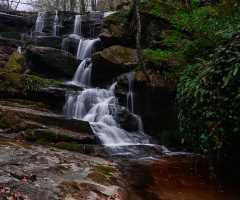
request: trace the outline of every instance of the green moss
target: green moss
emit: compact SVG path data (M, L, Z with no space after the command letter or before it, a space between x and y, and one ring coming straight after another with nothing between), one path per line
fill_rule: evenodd
M53 79L42 79L43 83L43 85L47 87L51 86L55 86L59 87L61 84L62 83Z
M105 51L98 52L100 55L106 59L111 60L119 59L120 57L121 61L119 61L125 63L132 62L136 62L136 56L138 56L134 53L133 49L120 46L116 45L114 46L112 46L104 50Z
M8 129L12 131L18 132L22 130L22 124L23 120L19 117L17 115L5 114L1 117L0 122L0 127L4 129Z
M1 69L0 70L0 89L1 89L10 94L13 92L20 93L25 96L29 94L32 94L38 92L41 88L51 86L57 86L61 83L52 79L43 79L39 77L32 75L25 75L27 74L22 75L11 70ZM6 94L5 96L2 97L6 97Z
M140 5L140 10L141 14L145 14L157 16L161 18L170 17L174 14L176 10L185 10L185 5L181 2L175 2L173 3L167 0L149 0L148 3L149 4L144 4Z
M13 142L12 140L12 144L13 143L20 146L27 148L31 147L30 146L29 144L22 142Z
M61 149L72 151L73 151L86 154L94 154L95 152L94 146L92 145L86 145L74 143L60 142L56 143L48 142L44 142L39 140L35 143L37 144L45 146L51 146L56 148Z
M117 181L113 174L117 171L113 168L105 166L96 166L94 170L94 172L89 174L88 177L89 178L95 182L100 183L105 185L109 185L116 184L117 182Z
M34 134L29 135L28 138L31 140L36 140L34 141L41 139L42 141L51 142L59 142L66 141L64 142L72 141L74 140L70 137L66 135L61 134L57 134L49 130L36 130L35 129Z
M128 10L121 10L119 11L114 13L103 19L103 28L108 27L111 25L119 25L123 23L123 22L127 20L128 14Z
M69 186L75 189L78 189L78 183L76 182L61 182L61 184L65 186Z
M24 56L20 53L16 51L16 52L13 53L9 59L9 60L6 65L5 68L8 70L10 70L16 73L23 73L25 69L26 65L26 61Z
M67 194L71 194L69 195L74 196L74 193L76 193L80 190L79 185L77 182L68 182L64 181L66 182L61 182L59 186L58 187L63 194L64 195L61 195L62 198L66 197Z

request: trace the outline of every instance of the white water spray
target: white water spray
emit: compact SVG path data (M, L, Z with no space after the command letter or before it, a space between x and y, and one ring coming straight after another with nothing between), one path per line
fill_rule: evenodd
M53 36L59 36L59 22L58 15L58 11L55 11L55 15L53 27Z
M81 35L82 29L81 30L82 20L82 16L81 15L77 15L75 16L74 27L74 35L77 36L81 37L82 33Z
M71 82L70 83L75 85L86 86L90 86L91 82L91 72L92 66L91 59L89 58L87 58L83 60L80 64Z
M38 15L36 22L35 27L33 32L40 32L41 34L42 31L44 26L44 22L45 12L39 12Z
M95 44L98 42L100 42L100 39L92 39L94 40L87 39L83 40L85 39L80 39L78 47L78 49L77 53L76 58L82 60L86 58L90 58L93 53L97 51L96 50Z

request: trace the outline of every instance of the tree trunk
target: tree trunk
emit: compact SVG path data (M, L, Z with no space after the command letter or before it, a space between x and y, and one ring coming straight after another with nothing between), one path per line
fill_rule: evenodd
M148 75L145 67L143 63L143 59L142 54L141 44L140 39L141 41L141 21L140 17L139 8L138 0L134 0L136 15L137 25L136 42L137 51L139 62L140 67L148 83L151 83L150 77Z
M76 0L70 0L70 11L74 12L74 11L76 4Z

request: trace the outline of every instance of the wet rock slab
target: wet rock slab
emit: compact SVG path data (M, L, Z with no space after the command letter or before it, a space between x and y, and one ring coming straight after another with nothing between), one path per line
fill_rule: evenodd
M93 172L95 166L109 166L113 167L110 162L100 158L88 156L83 154L56 149L51 147L47 147L28 145L22 146L15 143L1 141L0 146L0 185L1 191L0 198L5 196L9 198L13 195L17 195L22 197L37 200L69 199L107 199L107 198L118 194L119 186L99 184L94 182L88 178L88 175ZM76 193L73 196L69 188ZM78 187L78 190L74 191L74 187Z
M6 113L11 112L11 115L17 114L19 117L25 120L32 120L41 123L46 124L44 125L57 126L63 128L67 130L80 132L81 133L85 133L90 135L94 135L93 134L92 130L89 124L89 122L72 119L59 115L53 113L36 110L25 108L6 106L1 106L2 113Z

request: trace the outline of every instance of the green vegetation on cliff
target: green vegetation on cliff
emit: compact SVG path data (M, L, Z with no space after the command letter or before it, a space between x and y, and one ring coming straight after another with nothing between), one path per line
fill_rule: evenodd
M198 1L194 0L188 5L188 9L182 9L179 3L172 3L162 0L155 0L160 5L175 8L172 12L156 5L149 5L154 1L149 1L148 5L141 4L142 12L146 7L146 12L151 14L166 22L172 26L172 31L161 32L161 40L152 40L152 43L160 45L160 48L154 49L148 49L145 53L145 59L151 63L148 67L156 69L160 75L173 79L180 79L180 83L178 86L177 97L176 101L179 114L178 117L182 140L189 150L202 153L211 160L213 160L227 154L232 145L237 140L240 130L239 126L240 122L239 112L240 108L239 53L240 15L239 11L240 5L239 1L235 0L231 1L221 1L217 4L208 3L203 4ZM214 168L210 161L210 169Z

